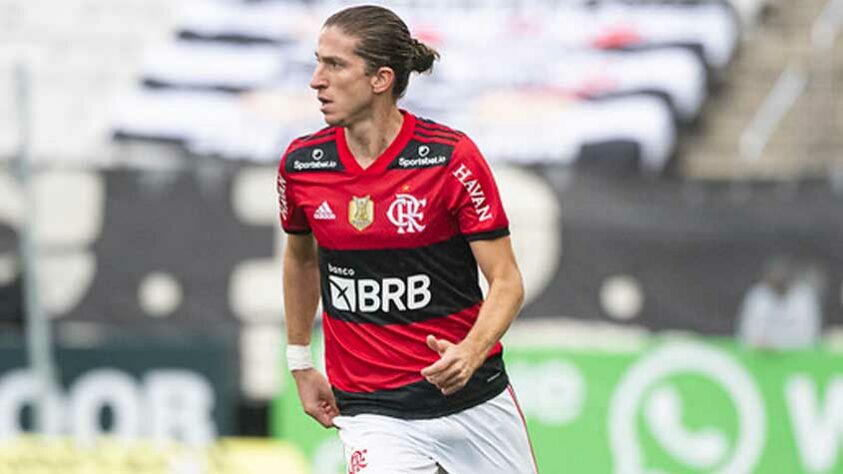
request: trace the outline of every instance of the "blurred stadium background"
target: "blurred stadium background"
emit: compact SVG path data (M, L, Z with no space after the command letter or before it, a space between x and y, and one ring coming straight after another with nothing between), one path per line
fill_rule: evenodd
M542 473L843 473L843 175L839 33L843 18L842 0L407 0L383 3L405 17L415 34L444 53L432 76L414 78L402 106L470 133L493 164L512 222L513 237L528 290L525 311L507 336L507 362L524 406ZM278 227L274 184L276 163L288 140L321 126L315 99L307 87L317 31L325 16L349 2L276 0L0 0L0 473L345 473L337 436L304 419L284 367L280 253L284 237Z

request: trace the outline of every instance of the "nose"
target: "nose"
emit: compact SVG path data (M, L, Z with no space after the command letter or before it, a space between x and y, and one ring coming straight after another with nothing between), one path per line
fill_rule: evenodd
M318 90L323 89L327 86L327 82L323 73L323 67L321 64L317 64L312 75L310 83L310 88Z

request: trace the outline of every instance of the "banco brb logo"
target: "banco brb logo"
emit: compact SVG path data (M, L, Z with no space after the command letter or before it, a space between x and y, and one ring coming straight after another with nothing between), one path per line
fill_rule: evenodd
M330 275L329 280L332 306L338 310L363 313L418 310L425 308L432 300L430 276L423 274L418 274L402 278L393 277L380 279L360 279L346 278Z
M762 401L756 386L745 370L727 354L711 346L693 342L671 343L656 349L637 362L624 376L612 397L608 423L611 448L616 474L643 474L669 472L662 466L653 466L669 460L669 464L700 472L724 474L744 474L752 472L761 454L765 440L766 422ZM715 409L708 406L694 414L698 419L693 428L686 426L688 416L683 415L683 399L687 399L689 391L681 392L675 383L683 377L695 380L695 387L707 393L719 393L723 403ZM728 413L730 424L723 421L723 412Z

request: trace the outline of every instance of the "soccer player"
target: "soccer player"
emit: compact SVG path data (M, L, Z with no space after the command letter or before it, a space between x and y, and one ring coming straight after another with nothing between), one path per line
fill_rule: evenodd
M312 83L328 127L293 141L282 158L277 181L281 223L289 235L284 254L284 289L288 344L287 358L304 411L326 427L338 427L350 473L435 473L440 468L452 473L533 473L537 471L525 425L502 362L500 339L516 316L523 301L523 285L510 242L508 224L492 174L475 144L465 134L397 108L397 101L407 88L410 72L428 72L439 54L411 36L405 23L390 10L372 6L346 8L327 19L319 37ZM309 343L321 289L327 379L312 366ZM490 287L485 302L478 284L478 264Z

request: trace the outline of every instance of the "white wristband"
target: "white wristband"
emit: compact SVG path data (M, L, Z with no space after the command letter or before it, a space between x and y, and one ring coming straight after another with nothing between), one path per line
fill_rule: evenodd
M286 349L287 364L290 371L303 370L314 368L311 353L311 349L310 345L288 345Z

